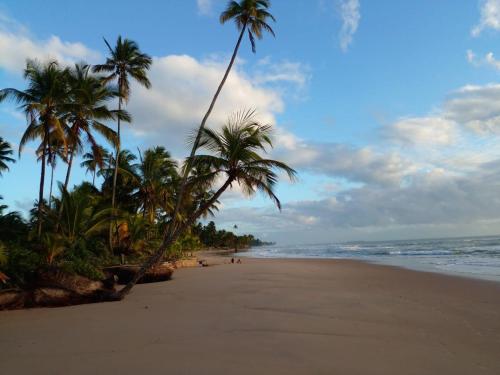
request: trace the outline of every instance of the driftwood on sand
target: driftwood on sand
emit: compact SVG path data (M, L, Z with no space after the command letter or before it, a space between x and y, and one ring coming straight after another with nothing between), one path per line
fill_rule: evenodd
M88 303L99 302L109 300L109 296L115 291L114 286L114 280L110 279L103 281L96 281L80 276L70 274L55 268L37 272L34 287L25 290L19 289L11 289L0 291L0 310L27 308L34 307L65 306Z
M173 270L172 266L167 263L164 263L154 267L145 273L143 277L139 279L138 283L148 283L164 281L169 280L173 274ZM140 268L140 265L119 265L105 268L104 271L110 275L116 276L118 284L124 285L131 281Z
M9 289L0 291L0 310L6 310L36 307L49 307L66 306L115 300L115 283L124 284L130 281L141 267L137 265L122 265L104 268L105 273L108 277L103 281L96 281L77 275L70 274L56 268L46 269L37 273L32 287L24 289ZM140 279L139 283L149 283L170 280L173 270L171 265L165 263L151 269Z

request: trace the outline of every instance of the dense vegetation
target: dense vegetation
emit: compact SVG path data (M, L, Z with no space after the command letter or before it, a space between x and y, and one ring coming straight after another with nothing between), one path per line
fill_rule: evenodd
M281 203L273 192L280 171L294 179L295 171L283 163L263 156L272 146L270 126L259 122L252 111L240 111L229 116L227 122L218 130L207 128L205 124L230 71L246 30L255 52L255 38L261 39L263 30L275 34L265 20L274 18L267 12L269 0L243 0L239 2L232 1L221 17L221 23L234 19L240 33L231 61L193 140L190 154L180 165L163 146L158 146L134 153L122 147L121 128L123 122L131 123L133 119L125 108L131 97L130 82L134 80L147 88L151 86L147 73L153 60L133 41L119 37L113 47L105 40L109 55L103 64L92 66L81 62L70 68L55 61L41 62L28 59L24 73L27 85L25 89L6 88L0 91L0 101L9 100L16 102L27 117L27 127L19 143L20 155L28 142L35 142L35 150L40 166L40 179L38 197L26 222L18 212L6 212L7 206L0 206L0 277L4 284L29 287L37 270L49 267L55 267L94 279L102 278L102 266L117 264L124 255L129 262L145 262L141 272L165 258L179 258L186 251L195 250L204 246L241 248L264 243L249 235L238 236L231 232L217 230L213 221L204 227L199 220L215 214L221 195L235 184L250 196L259 191L270 197L280 209ZM14 161L11 145L0 137L0 174L7 172ZM80 165L92 179L71 188L71 170ZM65 168L65 181L54 184L54 169ZM124 290L121 297L135 284L136 278Z
M198 237L203 247L212 248L225 248L244 249L253 246L259 246L270 245L271 243L262 241L250 234L244 235L237 235L231 231L221 230L217 230L214 222L210 221L206 226L199 223L194 227L192 229L192 233Z

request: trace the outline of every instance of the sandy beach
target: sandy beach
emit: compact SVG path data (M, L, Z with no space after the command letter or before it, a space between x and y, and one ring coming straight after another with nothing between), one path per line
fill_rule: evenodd
M138 286L125 301L63 308L0 312L0 357L2 374L135 374L142 373L207 374L500 374L500 284L350 261L282 260L243 259L243 264L226 264L203 268L179 269L172 281Z

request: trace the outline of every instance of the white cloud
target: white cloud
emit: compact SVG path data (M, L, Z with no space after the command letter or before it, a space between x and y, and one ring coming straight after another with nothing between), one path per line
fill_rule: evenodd
M283 82L295 85L300 89L304 88L310 79L311 75L310 72L310 68L302 63L285 60L275 63L268 57L258 61L256 71L254 74L254 81L258 84L275 83L279 83Z
M384 128L384 135L404 143L419 144L428 144L451 145L458 141L462 131L472 131L480 135L491 135L500 134L500 84L493 83L484 85L466 85L452 92L446 99L440 108L428 116L403 118Z
M202 15L208 15L212 14L213 8L213 0L196 0L197 2L198 12Z
M275 240L286 242L318 242L335 240L372 239L385 239L389 237L410 238L417 236L435 236L484 234L496 232L499 222L500 200L497 195L500 184L500 160L480 165L476 171L465 176L451 176L438 169L414 176L412 183L405 186L387 186L381 187L366 185L345 190L317 200L304 200L285 203L281 214L269 206L258 209L236 208L226 209L219 213L216 219L218 223L244 222L247 228L258 235L263 234Z
M443 105L443 116L448 119L460 124L481 134L496 134L500 133L500 84L490 84L482 86L472 85L467 85L454 92Z
M481 6L480 13L481 15L479 23L471 29L471 34L473 37L477 37L486 29L500 30L500 0L481 0Z
M476 54L472 51L468 50L466 55L467 59L468 62L475 66L480 66L484 65L489 66L497 70L500 70L500 60L497 60L492 52L487 53L483 58L478 58Z
M0 49L2 52L0 55L0 68L16 73L21 73L25 66L26 58L35 58L41 60L56 59L64 64L69 64L83 60L90 62L94 62L99 61L100 57L99 53L88 48L80 42L69 42L63 41L56 35L44 40L38 40L30 35L26 29L8 18L4 14L0 18Z
M179 146L185 145L186 135L199 124L222 77L226 67L225 63L210 61L201 61L186 55L171 55L154 59L149 75L153 85L150 91L134 83L132 90L132 96L128 109L134 117L134 123L132 128L136 135L140 135L154 142L165 144L169 147L179 150ZM253 108L257 109L259 121L275 124L275 114L284 110L284 103L280 94L275 90L263 87L255 83L236 65L233 69L217 102L209 121L210 126L221 126L226 120L228 115L237 110Z
M353 37L356 32L358 28L361 17L360 10L360 4L359 0L342 0L340 6L340 15L342 19L342 26L339 34L340 44L341 49L345 52L353 41Z
M468 62L474 64L476 63L476 54L471 50L467 50L466 53L466 57Z
M295 144L285 149L281 147L276 151L276 157L287 162L295 168L306 171L335 178L342 178L351 182L380 185L400 185L405 177L414 173L418 170L419 166L395 152L375 152L372 147L356 147L340 143L314 142L308 142L297 140Z
M401 119L385 129L385 132L388 137L404 144L424 146L441 145L449 145L455 143L458 137L458 125L453 121L438 116L434 117L413 117Z

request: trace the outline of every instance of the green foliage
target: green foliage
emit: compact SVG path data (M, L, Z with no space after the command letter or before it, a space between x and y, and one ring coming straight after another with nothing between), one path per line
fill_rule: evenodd
M28 142L37 141L36 155L41 165L39 198L31 212L31 219L26 222L18 212L6 212L7 207L0 204L0 268L10 279L11 285L30 286L38 269L54 267L97 280L103 278L102 266L117 263L121 253L138 262L153 254L162 255L163 234L167 228L174 228L177 240L164 254L167 258L177 259L204 246L241 248L262 242L249 235L239 236L229 231L217 230L214 223L194 226L199 218L215 214L222 193L234 183L238 183L249 196L259 191L267 195L280 207L280 202L273 191L280 171L294 179L295 171L283 163L261 157L271 145L270 126L256 122L253 111L237 112L219 132L204 127L209 111L200 128L199 139L194 143L192 155L180 166L165 148L158 146L135 154L120 147L120 121L131 121L129 114L120 108L128 101L132 79L149 89L150 85L147 74L153 59L141 52L136 42L118 37L114 49L105 41L110 53L105 63L91 68L85 64L76 65L73 69L62 67L55 61L43 64L28 60L25 72L28 87L24 90L9 88L0 90L0 102L7 97L17 102L29 122L20 143L20 151ZM222 23L233 19L242 31L247 30L254 50L256 38L261 38L264 30L274 34L267 21L275 19L267 10L271 4L266 0L231 1L221 18ZM45 167L50 166L52 175L59 159L67 165L67 177L57 197L52 197L52 178L48 203L44 199ZM69 189L69 179L74 156L85 152L81 166L92 174L92 183L83 183L73 189ZM0 172L8 170L6 162L12 162L10 145L0 138ZM109 152L98 143L95 134L108 141L115 150ZM110 110L106 106L112 98L118 98L118 110ZM225 77L220 87L224 84L238 50L240 38ZM105 125L117 119L118 129L116 133ZM198 148L208 151L206 155L194 155ZM218 188L221 177L225 182Z
M0 205L0 241L6 243L15 243L19 244L23 242L27 235L29 231L29 227L28 225L18 212L3 213L8 207L4 205Z
M262 39L264 30L275 36L274 31L268 23L268 19L275 21L274 16L267 11L270 6L270 0L241 0L239 1L229 1L227 8L220 14L220 22L224 23L230 20L234 21L238 29L243 33L247 29L253 52L255 53L256 51L255 37Z
M190 252L198 250L203 246L198 236L188 232L186 233L173 244L166 252L166 258L172 260L181 259L186 252Z
M0 138L0 176L2 176L2 172L10 170L7 164L8 163L15 163L15 160L8 155L13 155L13 152L10 144L7 142L1 137Z
M8 255L7 250L4 244L0 242L0 269L2 269L7 264L8 260Z
M90 260L93 258L89 258L83 259L78 257L68 256L64 261L59 264L59 267L63 270L69 273L77 274L88 278L94 280L100 280L104 279L104 273L102 272L101 265L97 260Z
M44 233L42 240L42 246L45 257L45 261L48 265L52 265L55 261L57 257L58 257L63 253L65 249L65 245L64 238L60 235L53 233Z
M272 244L256 238L252 235L237 235L232 232L224 230L217 230L214 222L210 221L207 225L203 226L200 222L193 229L193 233L198 236L202 246L216 248L234 248L243 249L252 246L260 246Z
M3 269L4 271L10 278L9 283L16 286L28 286L33 283L36 270L44 263L40 255L33 250L15 246L10 246L8 249L8 257Z

